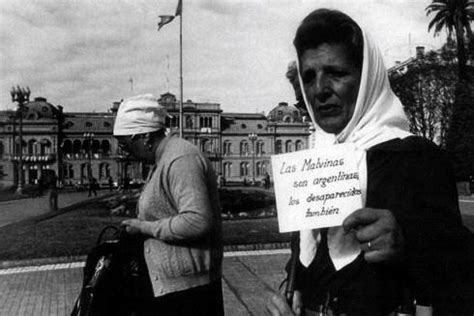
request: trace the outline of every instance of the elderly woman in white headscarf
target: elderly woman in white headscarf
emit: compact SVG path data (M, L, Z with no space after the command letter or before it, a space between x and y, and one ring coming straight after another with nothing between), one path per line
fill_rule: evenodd
M290 271L290 275L295 275L296 292L291 302L293 312L280 296L274 296L268 307L273 315L297 314L322 315L329 310L335 315L388 315L396 311L407 314L418 312L461 315L471 312L473 297L472 272L468 270L467 247L470 234L462 225L453 175L448 161L437 147L428 141L410 134L408 130L408 122L401 103L391 90L382 56L370 37L348 16L337 10L319 9L308 15L299 26L294 41L297 53L298 75L303 97L310 116L316 127L314 149L328 144L351 143L356 145L359 175L362 192L363 208L356 210L345 219L342 226L300 232L298 261L295 271Z
M166 109L157 102L157 98L149 94L129 98L123 101L119 107L114 126L114 134L120 147L138 160L154 165L151 169L137 204L138 218L125 220L122 223L128 233L145 236L144 255L153 291L149 297L144 294L140 302L133 302L137 309L136 315L187 315L216 316L223 315L223 302L221 284L221 266L223 257L221 219L218 193L215 173L210 162L197 147L173 134L166 136Z

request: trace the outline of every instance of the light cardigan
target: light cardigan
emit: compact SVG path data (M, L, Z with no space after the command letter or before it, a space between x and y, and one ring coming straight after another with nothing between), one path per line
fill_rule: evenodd
M147 239L144 244L144 254L153 288L155 297L210 283L220 278L223 253L222 242L222 233L219 200L215 173L208 159L193 144L174 136L168 136L161 142L156 152L156 167L151 171L138 203L138 218L147 221L148 228L153 234L154 238Z

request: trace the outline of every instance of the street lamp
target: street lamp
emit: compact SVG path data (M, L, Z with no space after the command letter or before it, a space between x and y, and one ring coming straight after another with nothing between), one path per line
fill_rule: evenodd
M88 141L88 178L90 182L92 178L91 160L92 156L92 141L95 135L92 133L87 132L83 134L84 138Z
M22 151L23 149L22 126L23 108L24 104L29 102L30 91L29 87L25 88L21 88L18 84L17 87L12 87L10 93L12 98L12 102L17 102L19 107L19 139L20 143L19 148L20 148L19 153L19 162L18 166L19 170L18 183L16 193L18 194L22 194L23 186L24 182L23 175L23 162Z
M249 139L252 143L252 182L255 186L255 142L257 139L258 135L255 133L251 133L247 135Z

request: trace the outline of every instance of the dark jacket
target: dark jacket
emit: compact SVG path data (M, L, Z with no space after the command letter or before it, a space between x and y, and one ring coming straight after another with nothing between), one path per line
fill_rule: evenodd
M391 263L368 264L363 258L363 253L352 263L336 272L328 255L327 244L324 232L315 258L308 268L298 265L296 287L302 291L305 306L315 309L329 298L333 308L351 315L385 315L396 308L405 293L422 305L433 305L437 315L472 315L472 305L474 301L473 249L472 234L462 225L454 176L449 161L436 145L419 137L409 137L402 140L396 139L375 146L367 152L367 170L368 174L366 207L392 210L402 230L405 242L404 255L399 262Z

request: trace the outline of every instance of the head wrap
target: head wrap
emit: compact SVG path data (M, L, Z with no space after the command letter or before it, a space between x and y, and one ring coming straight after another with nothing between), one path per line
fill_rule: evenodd
M316 127L315 135L312 139L311 148L317 148L328 144L345 143L349 142L354 143L357 149L357 157L363 204L365 206L367 187L367 169L366 154L367 150L376 145L398 137L402 139L411 135L408 131L409 125L401 103L391 89L386 69L380 52L369 35L362 30L364 42L363 55L363 61L359 91L353 115L351 119L343 130L337 135L325 133L316 123L312 106L308 101L305 92L302 87L303 97L310 116ZM352 262L361 251L359 244L352 234L344 234L342 227L333 227L328 230L328 245L330 256L337 270ZM300 232L300 261L307 267L314 258L319 241L319 230L305 230ZM297 71L301 86L303 87L300 71Z
M114 136L123 136L128 135L141 134L156 131L163 128L166 128L166 121L167 113L166 109L157 102L157 98L150 94L143 94L125 99L120 105L116 117L113 132Z

